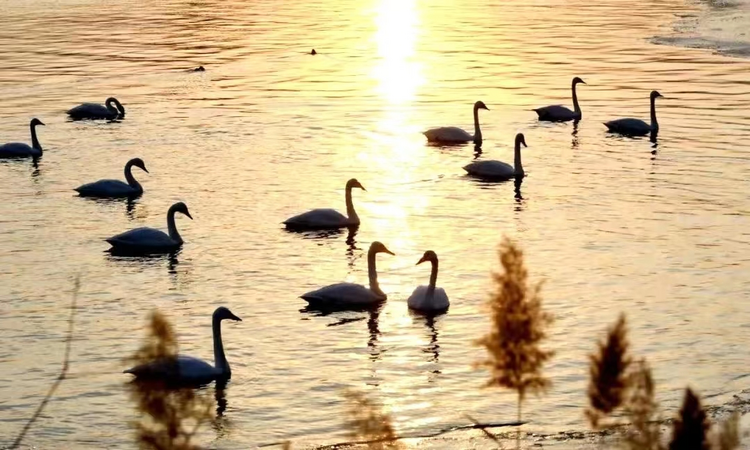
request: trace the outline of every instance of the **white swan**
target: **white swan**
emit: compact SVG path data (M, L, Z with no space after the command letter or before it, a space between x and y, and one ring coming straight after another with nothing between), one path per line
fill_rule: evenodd
M515 138L514 157L514 167L504 162L491 160L483 161L476 161L463 167L469 175L488 180L495 181L499 181L508 180L514 178L523 178L525 174L522 164L521 157L521 144L526 148L525 138L522 133L518 133Z
M99 119L106 119L111 120L119 118L125 115L125 110L122 104L114 97L106 98L105 105L93 103L85 103L77 106L67 111L67 113L72 120Z
M657 91L652 91L650 95L650 107L651 123L650 125L641 120L632 118L621 118L603 124L608 127L608 131L629 136L642 136L651 133L658 133L659 129L659 125L656 118L655 103L655 99L658 97L664 97Z
M219 307L214 312L212 318L213 345L214 351L214 366L207 362L198 358L178 355L175 359L167 359L157 360L128 369L123 372L135 375L137 379L156 379L175 383L196 384L204 384L216 380L224 381L231 378L231 369L225 356L221 334L221 321L227 319L237 321L243 321L225 307Z
M109 251L117 253L140 254L148 254L169 253L177 250L182 246L183 241L177 230L175 223L175 213L179 212L192 219L187 207L183 202L179 202L172 205L167 212L168 234L153 228L143 227L134 229L117 235L105 240L113 246Z
M130 197L140 196L143 192L143 188L132 175L132 166L138 167L148 173L144 162L139 158L135 158L128 161L125 166L124 172L127 184L119 180L107 179L101 180L83 185L75 189L81 197L113 198Z
M562 105L552 105L534 109L537 114L540 121L544 121L561 122L573 120L580 120L582 117L582 113L578 101L576 91L576 85L579 83L586 84L581 78L575 77L572 81L572 99L574 107L574 112Z
M345 282L331 285L301 295L301 297L308 302L310 306L325 309L362 309L374 306L387 299L387 295L380 289L377 279L376 258L376 253L385 253L395 255L379 241L374 241L371 245L368 252L368 264L369 288L358 284Z
M408 299L407 303L409 308L423 312L438 312L446 310L450 304L447 294L443 288L437 288L436 284L438 272L438 257L434 251L429 250L425 252L421 259L417 263L417 265L427 261L431 262L432 266L429 286L422 285L416 288Z
M472 141L477 144L482 144L482 135L478 118L478 110L481 109L489 110L482 101L477 101L474 105L473 109L474 127L474 136L460 128L456 127L442 127L430 129L422 133L427 137L428 142L457 143L463 143Z
M315 209L290 218L283 222L287 229L294 230L306 230L335 229L360 225L360 220L354 208L352 200L352 188L359 188L365 191L367 190L356 179L352 178L346 183L345 194L345 198L348 217L333 209Z
M38 158L42 156L43 150L38 140L36 132L36 126L41 125L46 125L36 118L33 118L30 122L30 128L32 141L32 145L30 146L24 143L7 143L0 146L0 158L23 158L25 157Z

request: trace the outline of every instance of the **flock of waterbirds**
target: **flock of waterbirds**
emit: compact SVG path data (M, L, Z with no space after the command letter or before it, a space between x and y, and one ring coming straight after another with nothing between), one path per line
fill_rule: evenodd
M232 374L223 349L220 325L222 320L242 320L225 307L218 307L212 317L215 362L213 366L197 358L179 356L176 361L156 361L125 370L139 378L165 378L182 383L202 384L217 380L228 380ZM376 256L379 252L394 255L382 242L374 241L367 252L369 287L353 283L336 283L301 295L310 308L326 310L375 309L388 298L380 288L377 279ZM109 251L117 255L134 256L175 253L182 247L183 241L176 227L175 214L179 212L192 219L187 206L182 201L172 205L167 212L167 233L154 228L143 227L133 229L106 239L111 246ZM283 223L288 231L332 230L357 227L361 224L352 202L352 188L366 189L357 179L350 179L345 186L346 215L332 209L314 209L287 219ZM132 168L136 167L148 173L144 161L134 157L125 164L125 181L107 179L85 184L75 189L81 197L132 199L143 195L143 189L132 174ZM429 249L417 263L430 262L432 266L429 284L417 287L407 301L408 307L423 314L438 314L446 311L450 303L446 291L436 286L438 271L438 255ZM476 161L464 167L468 175L490 182L522 179L525 175L521 159L521 146L526 147L525 135L518 133L515 138L513 165L501 161L489 160ZM424 132L428 142L443 145L472 143L481 146L482 136L479 120L479 109L490 110L481 100L473 105L474 135L458 127L442 127L430 129ZM650 123L634 118L617 119L604 123L610 132L631 136L657 135L659 128L655 111L655 99L662 96L656 90L650 93ZM125 109L117 99L110 97L103 104L85 103L66 111L71 120L96 120L119 121L125 117ZM534 109L540 121L562 122L582 120L582 114L575 87L585 81L576 76L572 81L573 110L561 105L552 105ZM10 143L0 145L0 158L31 158L36 160L44 155L35 127L45 124L35 117L30 123L32 144ZM206 70L202 66L194 71Z

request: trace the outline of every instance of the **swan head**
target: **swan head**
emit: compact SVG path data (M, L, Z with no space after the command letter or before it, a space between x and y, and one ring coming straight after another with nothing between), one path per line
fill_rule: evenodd
M516 146L520 148L520 146L522 143L523 147L527 147L523 133L518 133L516 136L515 140Z
M125 114L125 111L123 106L117 99L113 97L106 98L105 105L114 104L116 109L118 110L120 114Z
M660 92L653 90L650 95L650 99L653 101L655 99L659 97L663 97L661 98L665 97L659 93Z
M225 320L242 321L242 319L233 314L228 308L222 306L216 309L213 314L213 319L218 321Z
M40 125L45 126L45 125L42 121L37 118L33 118L30 123L30 126L33 127Z
M477 101L474 105L474 109L476 110L480 109L489 110L489 108L481 101Z
M134 158L129 161L130 166L131 165L137 167L141 169L147 173L149 173L149 172L146 168L144 161L140 158Z
M396 255L388 249L387 249L385 245L378 241L374 241L371 245L369 251L374 254L379 253L387 253L394 256Z
M174 211L175 212L179 212L185 215L192 220L194 220L189 212L188 208L185 203L181 202L178 202L173 205L170 209Z
M364 187L357 179L353 178L347 182L346 189L356 188L354 187L359 188L363 190L363 191L367 191Z
M427 250L424 254L420 260L418 261L416 265L418 265L424 262L430 261L431 262L437 262L438 258L435 252L431 250Z
M585 84L587 84L579 77L575 77L572 81L573 86L580 83Z

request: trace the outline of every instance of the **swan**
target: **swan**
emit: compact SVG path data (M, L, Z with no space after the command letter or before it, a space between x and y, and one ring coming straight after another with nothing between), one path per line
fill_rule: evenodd
M534 109L537 114L540 121L544 121L561 122L573 120L580 120L582 116L581 110L578 101L576 91L576 85L579 83L586 84L581 78L575 77L572 81L572 97L574 108L574 112L562 105L552 105Z
M396 256L379 241L374 241L370 246L368 253L368 264L369 288L362 285L347 282L330 285L304 294L299 296L308 302L310 306L326 309L362 309L374 306L387 299L387 295L380 289L377 279L376 258L376 253L386 253Z
M33 118L30 122L30 127L32 142L32 147L24 143L7 143L0 146L0 158L22 158L27 157L38 158L42 156L43 150L38 140L36 132L36 126L41 125L46 125L36 118Z
M97 103L85 103L77 106L67 111L72 120L99 119L106 119L111 120L119 118L125 115L125 109L119 101L113 97L106 98L105 105L95 104Z
M490 110L482 101L477 101L474 105L473 109L474 125L474 136L463 130L457 127L443 127L430 129L422 133L427 137L428 142L461 143L472 141L477 144L481 144L482 140L482 134L480 128L478 117L478 109Z
M134 165L149 174L144 162L139 158L133 158L126 163L124 171L127 184L119 180L106 179L82 185L75 189L82 197L112 198L131 197L140 196L143 192L143 188L132 175L131 169Z
M179 202L172 205L167 212L168 234L154 228L142 227L130 230L107 239L106 240L112 247L109 251L116 252L142 254L148 254L169 253L175 251L182 246L183 241L177 230L175 223L175 214L179 212L185 215L192 220L193 219L188 210L187 206L183 202Z
M231 370L225 356L221 334L221 321L227 319L237 321L243 320L236 316L226 307L217 307L212 316L212 324L214 355L214 366L207 362L198 358L178 355L175 359L161 359L142 364L126 370L122 372L134 375L138 380L151 379L188 384L205 384L217 379L225 381L231 378Z
M617 133L629 136L642 136L651 133L658 133L659 127L656 117L655 100L658 97L664 97L657 91L652 91L650 95L650 107L651 123L650 125L641 120L632 118L623 118L604 123L607 127L609 132Z
M484 179L497 181L508 180L514 178L523 178L525 175L521 160L521 145L527 147L523 133L518 133L515 138L514 157L514 167L508 164L500 161L489 160L485 161L476 161L463 167L463 168L469 175Z
M431 261L432 267L429 285L422 285L416 288L408 299L407 303L409 308L423 312L437 312L446 310L450 303L447 295L444 289L435 287L438 273L438 257L434 251L428 249L417 263L417 265L427 261Z
M352 178L346 183L345 192L345 198L348 217L333 209L315 209L290 218L283 222L287 229L294 230L308 230L335 229L360 225L360 220L354 208L352 201L352 189L356 187L366 191L366 190L356 179Z

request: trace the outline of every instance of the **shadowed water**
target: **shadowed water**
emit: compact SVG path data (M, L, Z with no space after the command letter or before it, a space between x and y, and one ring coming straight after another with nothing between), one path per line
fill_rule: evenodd
M29 161L0 162L0 436L8 440L31 414L59 369L73 275L83 274L70 374L25 442L42 448L133 448L128 422L134 415L123 387L122 360L140 345L148 310L159 308L173 321L183 352L212 360L210 315L217 305L225 305L244 320L224 327L223 336L233 378L222 398L220 420L200 434L201 443L224 449L240 449L290 438L300 445L343 441L344 388L362 389L381 399L393 413L399 432L429 431L467 422L462 413L490 422L515 419L515 394L480 389L486 375L471 366L484 355L471 343L487 329L485 302L499 239L507 233L525 249L532 279L546 279L542 295L557 319L548 345L558 352L547 370L554 384L544 399L529 398L524 408L530 431L547 433L587 429L583 419L588 351L621 310L629 314L634 351L651 361L664 407L676 409L685 385L691 384L713 404L721 404L749 385L750 203L748 196L750 124L750 61L652 43L654 36L670 36L677 18L703 11L677 0L632 2L602 1L315 0L307 2L31 0L0 5L0 142L28 140L28 119L38 117L48 125L38 130L45 153L35 168ZM301 293L338 281L367 282L366 250L377 239L398 255L379 255L380 285L390 298L379 312L324 314L305 311ZM177 200L186 202L195 220L176 217L185 246L174 258L125 258L108 255L103 239L139 225L166 228L166 209ZM356 233L294 234L282 230L281 221L314 206L345 209L343 186L354 176L368 189L354 192L354 204L363 223ZM439 283L453 301L448 314L429 320L408 313L405 300L417 285L428 283L429 266L413 266L428 248L440 255ZM72 188L102 178L121 178L123 165L132 157L143 158L151 174L136 172L145 194L133 202L75 198ZM512 161L513 136L525 132L524 166L527 176L522 185L481 183L466 178L461 167L476 158ZM485 140L480 154L471 145L447 148L426 146L421 130L451 124L471 130L471 106L480 99L492 110L479 113ZM602 121L630 116L648 120L648 93L658 89L659 143L608 135ZM571 106L569 85L573 75L585 79L578 92L583 111L581 124L539 124L531 108L559 102ZM84 101L102 102L115 95L128 111L120 123L67 122L64 111Z

